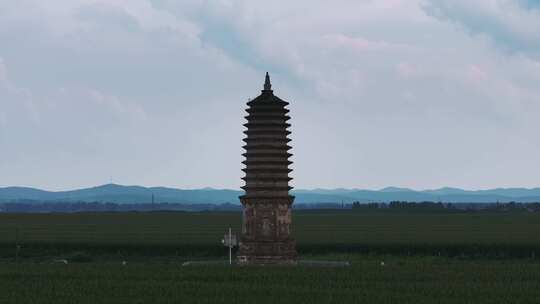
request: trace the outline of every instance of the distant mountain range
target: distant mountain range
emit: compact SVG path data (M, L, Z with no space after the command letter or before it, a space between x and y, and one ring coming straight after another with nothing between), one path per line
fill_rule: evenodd
M242 195L243 191L231 190L223 190L208 188L192 190L188 190L160 187L127 186L112 184L104 185L90 188L56 192L24 187L12 187L0 188L0 203L19 201L58 202L107 202L124 204L151 203L153 195L155 203L206 204L221 204L226 203L239 204L238 196ZM417 191L405 188L388 187L380 190L342 189L329 189L295 190L292 194L296 196L295 203L351 203L355 201L366 202L415 201L425 201L467 203L516 202L540 202L540 188L527 189L523 188L500 188L488 190L479 190L473 191L454 188L443 188L432 190Z

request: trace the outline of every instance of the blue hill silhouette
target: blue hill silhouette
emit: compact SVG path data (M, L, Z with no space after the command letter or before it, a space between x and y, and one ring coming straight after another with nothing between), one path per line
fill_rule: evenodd
M114 184L108 184L95 187L65 191L48 191L25 187L12 187L0 188L0 202L10 202L24 200L47 202L73 202L77 201L88 202L135 203L151 203L153 195L155 202L166 203L205 204L221 204L226 203L239 204L239 197L243 192L238 190L205 188L190 190L160 187L125 186ZM355 201L366 202L408 201L463 202L472 203L501 202L540 202L540 188L501 188L486 190L466 190L455 188L446 188L418 191L406 188L388 187L380 190L340 189L328 189L300 190L293 191L297 203L350 203Z

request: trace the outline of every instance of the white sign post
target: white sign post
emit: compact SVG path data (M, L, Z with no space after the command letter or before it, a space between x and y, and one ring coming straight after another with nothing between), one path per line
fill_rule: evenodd
M232 230L230 227L227 235L226 233L222 241L223 245L229 248L229 264L232 265L232 248L236 246L237 246L237 240L236 235L232 235Z

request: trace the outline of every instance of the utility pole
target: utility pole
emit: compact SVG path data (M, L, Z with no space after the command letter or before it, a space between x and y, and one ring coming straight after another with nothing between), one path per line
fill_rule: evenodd
M230 227L229 230L229 264L232 265L232 232Z
M19 252L21 247L19 243L19 229L18 226L15 230L15 262L18 263L19 257Z

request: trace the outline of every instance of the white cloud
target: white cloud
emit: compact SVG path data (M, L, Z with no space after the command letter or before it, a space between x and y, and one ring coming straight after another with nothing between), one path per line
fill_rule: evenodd
M531 9L521 5L520 1L502 0L485 0L477 1L455 0L427 0L425 4L426 11L433 16L454 22L472 33L483 35L490 37L493 41L507 50L518 53L522 53L532 55L536 57L540 56L540 15L540 11L535 9Z
M4 63L3 58L0 57L0 83L2 83L4 85L7 81L7 69Z
M15 120L28 118L31 123L37 123L39 120L39 114L36 109L31 92L27 90L18 87L13 83L9 77L9 71L2 57L0 57L0 110L2 113L2 124L5 126L9 120Z

